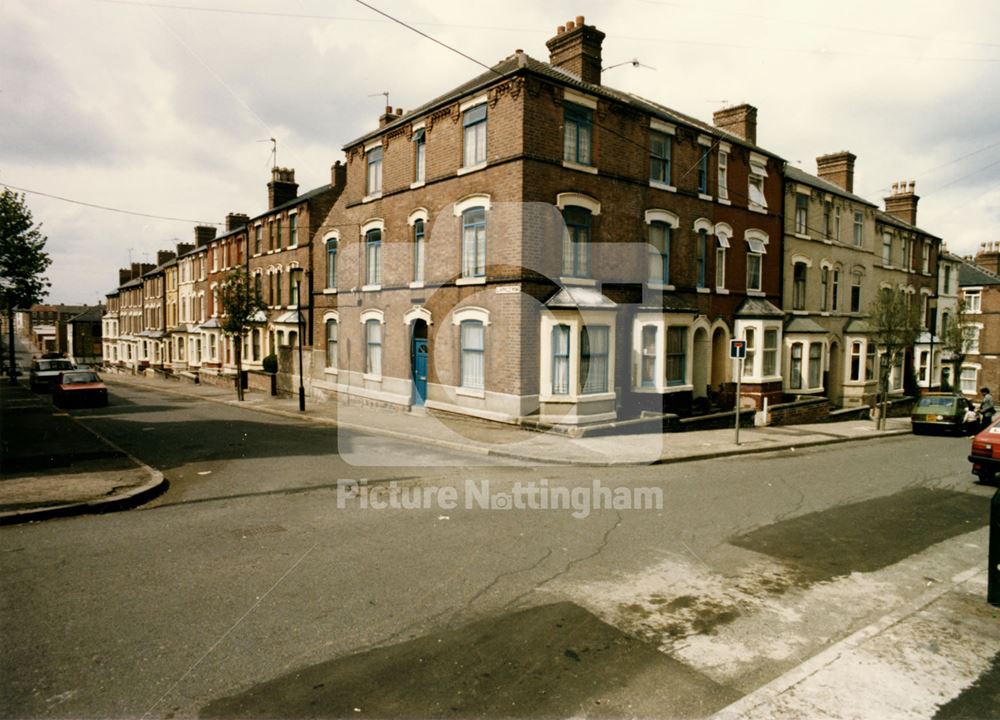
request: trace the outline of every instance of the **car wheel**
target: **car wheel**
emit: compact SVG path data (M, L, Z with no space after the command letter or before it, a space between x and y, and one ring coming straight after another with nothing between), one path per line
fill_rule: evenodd
M996 474L993 470L982 468L977 472L978 480L981 484L990 485L994 484Z

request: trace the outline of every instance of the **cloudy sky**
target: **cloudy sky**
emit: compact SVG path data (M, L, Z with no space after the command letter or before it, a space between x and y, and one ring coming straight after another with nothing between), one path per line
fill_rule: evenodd
M387 90L392 105L410 109L478 73L481 68L350 0L0 0L0 184L170 220L103 210L29 193L28 203L50 240L52 302L95 303L117 284L117 267L155 257L155 251L191 238L196 221L221 222L230 210L254 215L265 208L272 136L278 140L278 164L294 167L302 191L325 183L342 144L375 127ZM869 0L744 2L740 0L574 0L481 2L477 0L368 0L372 5L490 65L519 48L547 60L545 44L557 25L581 14L607 34L603 55L606 66L636 58L647 67L622 66L606 71L604 82L710 121L714 109L745 101L759 107L758 142L811 173L820 154L848 148L858 156L855 191L879 203L894 181L914 179L920 196L918 223L960 254L973 253L981 241L1000 239L1000 4L993 0Z

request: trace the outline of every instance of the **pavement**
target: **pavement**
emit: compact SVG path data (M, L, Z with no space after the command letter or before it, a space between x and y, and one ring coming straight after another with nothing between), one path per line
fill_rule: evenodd
M767 452L788 451L828 444L889 437L911 432L907 418L889 418L886 430L878 431L874 422L861 420L780 427L741 428L738 445L734 429L573 438L558 432L542 432L464 418L429 414L421 409L407 412L307 399L305 412L298 410L298 399L248 392L241 403L230 388L146 376L106 373L102 376L112 390L116 384L230 405L257 412L350 431L399 440L485 458L499 458L535 466L562 465L605 467L663 464ZM162 473L140 462L82 423L51 405L51 398L5 382L0 385L3 437L0 461L0 525L133 507L161 493L167 485ZM354 466L406 466L412 463L412 455L405 445L379 446L348 444L342 450L343 459Z

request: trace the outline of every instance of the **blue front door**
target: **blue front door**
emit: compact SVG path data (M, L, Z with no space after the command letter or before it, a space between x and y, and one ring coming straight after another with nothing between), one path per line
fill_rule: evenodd
M414 337L412 351L412 374L414 393L413 401L414 405L423 405L426 398L427 390L428 358L428 340Z

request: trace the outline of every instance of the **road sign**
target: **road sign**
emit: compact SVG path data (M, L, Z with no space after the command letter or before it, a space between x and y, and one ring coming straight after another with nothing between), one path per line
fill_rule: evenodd
M731 339L730 356L733 359L745 359L746 355L746 340L740 339Z

